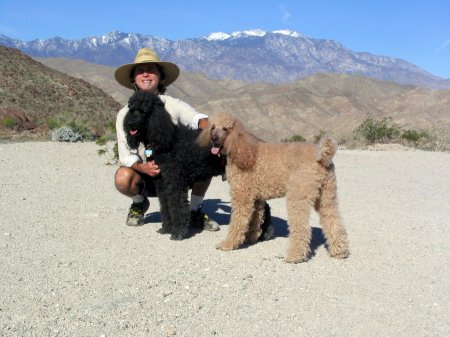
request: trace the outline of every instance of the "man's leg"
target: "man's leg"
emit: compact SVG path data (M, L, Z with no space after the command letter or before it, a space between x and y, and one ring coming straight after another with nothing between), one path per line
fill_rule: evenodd
M144 216L149 207L149 201L145 193L145 184L143 179L137 172L130 168L126 167L120 167L117 171L115 177L115 185L118 191L132 199L132 203L127 218L126 224L130 226L140 226L144 224Z
M205 214L201 210L205 194L211 183L211 179L206 180L193 183L193 188L192 188L190 205L191 213L191 227L201 228L205 230L212 231L216 231L220 229L219 225Z

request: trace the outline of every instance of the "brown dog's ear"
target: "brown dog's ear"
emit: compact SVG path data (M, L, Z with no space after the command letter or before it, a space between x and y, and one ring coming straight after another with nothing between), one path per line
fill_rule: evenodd
M244 170L252 167L256 162L256 158L257 144L253 137L246 133L241 123L236 121L235 125L231 132L228 136L226 140L225 148L227 149L227 153L230 157L231 161L235 163L239 168Z
M202 130L196 140L197 144L198 144L203 147L206 146L211 145L211 125L208 121L208 126Z

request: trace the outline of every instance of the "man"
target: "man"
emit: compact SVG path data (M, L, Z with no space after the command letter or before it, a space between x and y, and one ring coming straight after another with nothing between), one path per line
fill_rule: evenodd
M204 128L207 124L207 115L198 112L185 102L164 94L167 86L171 84L178 78L180 71L175 63L160 61L155 51L149 48L144 48L139 50L133 63L120 66L115 72L115 78L119 84L133 90L153 93L158 95L165 104L166 109L172 117L173 122L177 124L181 123L194 128ZM117 171L115 177L116 188L123 194L131 198L132 202L126 223L130 226L140 226L144 224L144 216L150 204L147 196L156 196L152 179L160 174L160 167L154 162L144 162L142 158L144 158L143 151L134 151L129 149L126 142L126 137L123 127L123 120L128 111L128 105L119 111L116 121L116 128L118 145L119 159L121 166ZM210 231L219 231L219 225L202 212L202 203L211 180L194 183L192 190L190 203L191 213L191 226Z

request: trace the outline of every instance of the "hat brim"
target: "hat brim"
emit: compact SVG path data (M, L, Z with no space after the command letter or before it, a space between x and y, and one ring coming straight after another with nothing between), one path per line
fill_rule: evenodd
M156 61L154 62L150 61L141 62L128 64L123 65L116 69L114 75L117 82L121 85L127 88L134 90L134 87L132 82L131 73L136 65L140 64L151 63L159 65L163 70L165 77L161 83L166 87L173 83L179 76L180 70L176 64L170 62L166 62Z

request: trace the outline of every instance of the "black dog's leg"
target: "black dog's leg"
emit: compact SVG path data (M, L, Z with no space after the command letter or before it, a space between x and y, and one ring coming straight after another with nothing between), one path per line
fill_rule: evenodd
M173 221L172 221L170 212L169 203L169 196L167 195L167 191L165 190L164 185L162 181L158 181L157 188L157 193L160 205L160 212L162 224L162 228L158 231L162 234L168 234L172 232Z
M173 225L171 229L172 236L171 237L172 240L182 240L187 236L189 228L190 216L190 211L188 199L188 189L178 190L173 191L173 192L168 200L171 214L171 220L173 221Z
M269 240L273 238L274 229L273 226L271 215L271 210L269 204L265 201L264 208L264 215L263 222L261 225L262 232L259 238L260 241Z

